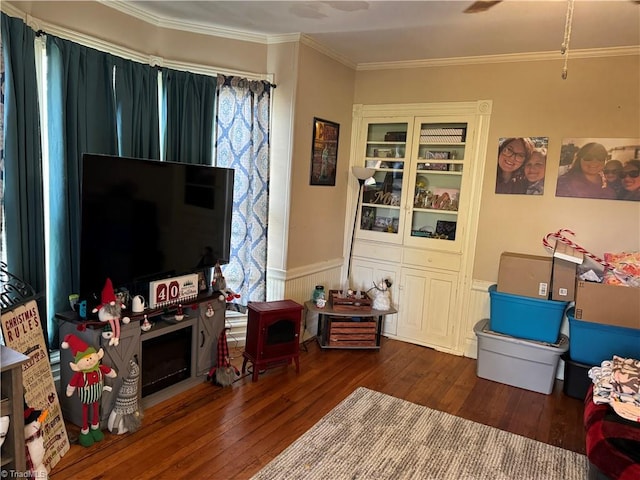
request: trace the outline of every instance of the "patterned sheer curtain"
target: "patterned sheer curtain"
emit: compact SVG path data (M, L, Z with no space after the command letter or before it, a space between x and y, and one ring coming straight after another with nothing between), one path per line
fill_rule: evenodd
M222 268L229 287L241 295L238 302L245 307L249 301L264 301L266 296L267 238L268 212L269 160L269 135L272 85L264 81L252 81L241 78L218 75L216 138L216 166L233 168L235 171L230 263Z

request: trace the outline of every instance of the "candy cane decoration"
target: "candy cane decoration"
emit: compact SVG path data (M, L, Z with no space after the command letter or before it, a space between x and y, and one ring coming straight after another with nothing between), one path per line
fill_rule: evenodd
M563 233L565 232L575 236L573 231L566 229L561 229L556 232L547 234L542 241L544 246L553 253L554 247L549 241L550 238L555 238L556 240L566 244L603 266L607 270L611 270L620 281L626 285L638 287L640 286L640 278L636 278L624 272L617 270L615 266L596 256L566 237Z
M567 229L561 229L556 232L547 234L542 240L545 247L552 252L554 248L549 241L550 238L555 238L556 240L566 244L600 264L606 269L615 270L614 266L602 259L591 253L562 234L565 232L575 236L575 233Z

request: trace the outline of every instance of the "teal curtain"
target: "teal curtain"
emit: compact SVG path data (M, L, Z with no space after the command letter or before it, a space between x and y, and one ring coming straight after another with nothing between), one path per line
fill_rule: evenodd
M56 37L47 36L47 84L49 155L50 172L49 185L49 202L50 206L49 225L49 264L47 269L49 276L47 294L49 310L53 312L68 311L68 294L78 292L79 286L80 198L81 164L83 153L117 154L116 115L113 88L113 57L109 54L97 51ZM52 338L52 343L57 344L57 338ZM108 235L108 225L104 232Z
M164 93L163 98L163 105L166 122L163 129L164 153L164 160L196 164L211 165L213 160L213 128L216 88L216 77L201 75L168 69L163 69L162 76Z
M241 295L237 303L245 307L249 301L264 301L266 297L267 238L270 141L269 132L271 108L271 84L264 81L252 81L237 77L227 77L218 75L216 134L216 165L235 169L230 263L223 267L227 285Z
M6 258L9 271L31 285L36 292L44 293L46 285L43 195L42 156L40 138L40 126L34 43L36 33L21 20L2 13L2 78L3 106L2 129L3 213L5 222ZM40 309L41 316L46 319L46 311L43 304Z
M157 68L116 57L115 64L115 94L117 113L117 122L119 142L119 152L122 156L153 159L160 159L158 92L158 72Z

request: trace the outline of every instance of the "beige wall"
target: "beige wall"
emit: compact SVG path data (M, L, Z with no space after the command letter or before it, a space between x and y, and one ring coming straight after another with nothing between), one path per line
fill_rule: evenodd
M287 261L288 268L294 268L342 257L344 233L346 194L348 177L353 91L355 72L302 43L300 51L294 126L294 144L292 162L291 220L289 227L289 253ZM310 186L310 167L314 116L340 124L336 180L336 186Z
M542 254L541 238L549 232L568 227L577 233L576 241L597 255L607 251L640 250L640 203L583 199L555 198L554 192L560 143L564 137L640 137L640 59L636 56L569 60L569 79L561 80L562 60L483 65L367 71L354 71L303 44L265 45L161 29L131 18L96 2L4 2L47 22L147 54L178 61L260 73L274 73L278 87L274 94L273 157L279 173L293 165L287 176L271 187L291 190L291 204L276 203L272 226L285 232L273 242L276 269L295 269L342 258L345 218L354 213L345 211L351 130L351 108L354 103L409 103L490 99L493 105L485 174L481 208L474 279L496 281L498 256L505 250ZM541 197L494 194L497 143L499 136L550 136L546 193ZM337 122L341 126L336 187L309 186L312 121L314 116Z
M356 74L355 103L397 103L484 100L494 100L484 176L483 190L473 279L489 281L497 280L498 259L502 250L545 255L541 240L544 235L567 227L576 233L575 241L599 257L606 251L640 250L640 203L589 199L555 198L555 191L561 142L564 137L640 137L640 58L634 56L569 60L568 79L561 80L562 60L468 66L437 67L386 71L361 71ZM549 149L544 196L539 197L519 195L498 195L494 193L498 138L510 136L549 136Z

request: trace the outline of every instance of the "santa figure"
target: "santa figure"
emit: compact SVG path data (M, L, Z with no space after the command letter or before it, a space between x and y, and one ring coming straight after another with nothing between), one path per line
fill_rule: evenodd
M118 375L112 368L101 364L100 362L104 355L103 349L97 350L91 347L74 335L68 333L61 345L64 349L70 348L75 361L69 363L71 369L75 372L66 389L66 394L69 398L77 389L82 408L83 423L78 442L83 446L88 447L104 438L104 434L100 429L100 414L99 409L101 396L105 387L104 382L105 377L114 378ZM89 425L89 406L93 407L91 425Z
M98 313L99 320L103 322L109 322L112 331L103 333L104 338L109 338L109 346L113 345L115 346L119 345L121 310L126 307L116 297L111 280L107 278L101 294L101 304L93 309L93 313ZM128 316L121 319L123 323L127 324L131 321Z

